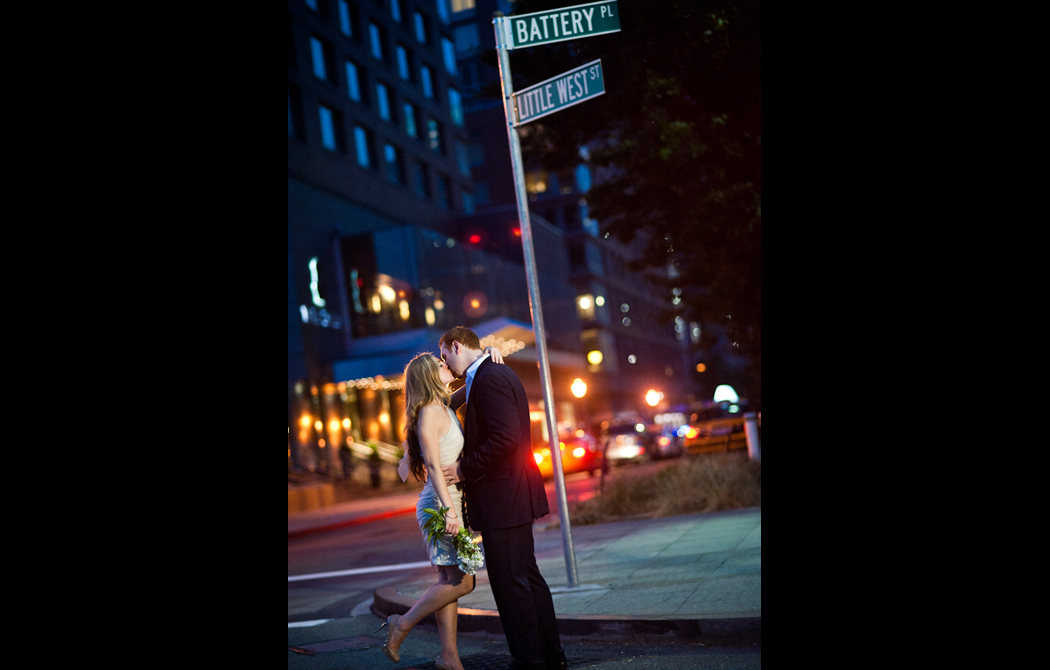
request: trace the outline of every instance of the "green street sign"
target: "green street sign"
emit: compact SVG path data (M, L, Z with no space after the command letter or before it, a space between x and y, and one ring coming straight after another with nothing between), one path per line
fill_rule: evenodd
M619 11L616 0L604 0L606 1L589 3L528 14L507 17L511 38L507 44L507 49L524 48L566 40L583 38L620 31Z
M588 100L605 93L601 62L600 58L540 83L513 93L518 126Z

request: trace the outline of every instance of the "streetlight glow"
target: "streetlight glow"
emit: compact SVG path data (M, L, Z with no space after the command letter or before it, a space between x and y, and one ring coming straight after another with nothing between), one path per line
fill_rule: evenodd
M576 378L571 386L571 390L574 396L578 398L582 398L586 394L587 388L586 384L580 379Z

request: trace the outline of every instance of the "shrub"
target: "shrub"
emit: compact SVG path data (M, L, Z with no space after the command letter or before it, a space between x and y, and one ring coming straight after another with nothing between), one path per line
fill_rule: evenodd
M715 455L686 456L679 461L662 469L654 476L632 476L626 473L606 485L600 496L584 502L569 510L572 525L586 525L626 517L659 517L700 512L707 512L761 505L761 463L720 454Z

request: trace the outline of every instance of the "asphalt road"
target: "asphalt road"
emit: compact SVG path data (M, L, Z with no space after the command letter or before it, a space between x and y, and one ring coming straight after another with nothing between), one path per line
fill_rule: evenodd
M382 653L379 647L383 638L374 630L382 621L372 613L332 620L320 625L303 627L288 627L288 670L326 670L330 669L381 670L406 669L431 670L440 649L438 633L419 626L413 630L401 648L401 662L394 666ZM759 645L737 646L709 646L693 643L632 644L562 639L570 669L585 668L600 670L646 669L655 670L753 670L761 668L761 649ZM504 639L460 635L457 642L465 670L504 670L510 660ZM325 651L312 655L293 650L309 651L312 644L331 643L330 647L340 647L340 640L348 647L341 650Z

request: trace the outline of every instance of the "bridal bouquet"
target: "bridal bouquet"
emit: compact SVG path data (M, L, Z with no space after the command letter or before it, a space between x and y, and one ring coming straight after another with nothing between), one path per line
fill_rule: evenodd
M483 565L484 561L482 553L476 543L475 538L465 527L461 527L457 534L451 540L457 552L457 565L465 574L474 575ZM429 517L424 526L428 533L428 541L434 541L444 534L445 526L445 515L449 508L442 506L437 510L425 507L424 511Z

